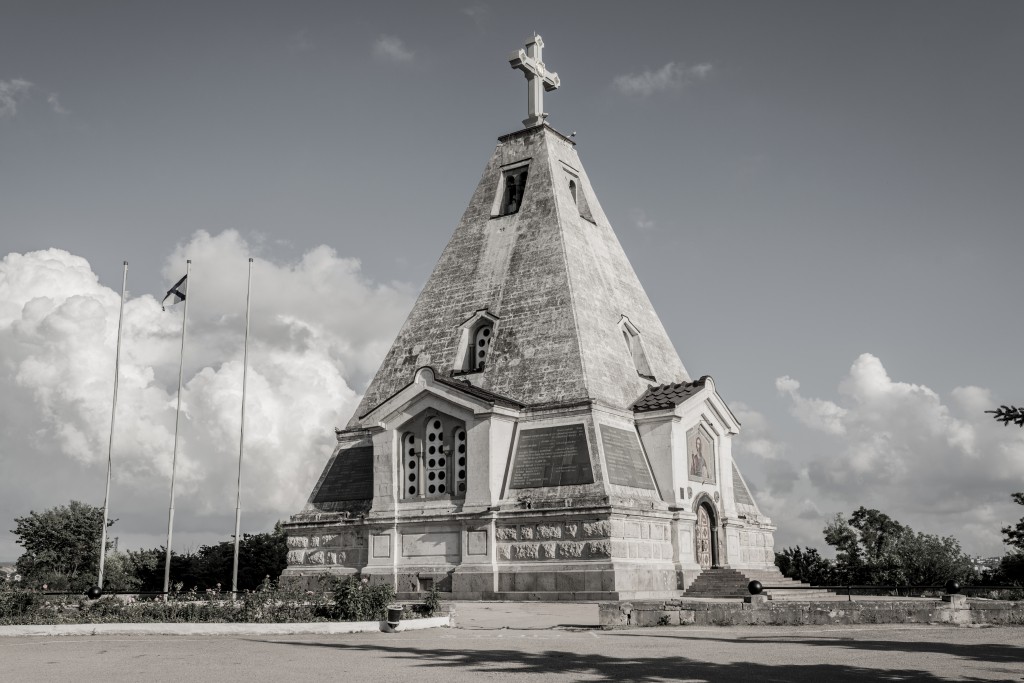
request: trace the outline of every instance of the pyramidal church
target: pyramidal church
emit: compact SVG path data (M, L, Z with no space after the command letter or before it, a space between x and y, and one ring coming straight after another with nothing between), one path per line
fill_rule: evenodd
M543 40L537 35L509 61L528 81L529 116L521 129L501 136L465 212L351 420L336 432L337 445L304 507L286 526L290 551L284 581L311 582L322 573L358 573L374 582L390 582L404 598L435 588L458 599L593 600L678 596L709 568L730 568L750 577L775 572L772 522L761 513L732 457L732 440L741 426L707 375L694 379L686 370L603 211L572 140L547 124L542 93L559 88L560 80L542 61Z

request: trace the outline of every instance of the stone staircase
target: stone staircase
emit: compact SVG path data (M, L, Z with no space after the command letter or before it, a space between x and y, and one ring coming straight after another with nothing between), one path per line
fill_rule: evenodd
M770 589L764 591L765 595L770 595L773 601L791 601L810 600L833 595L831 591L823 589L811 589L810 585L790 578L784 577L778 569L768 570L752 570L746 569L742 571L730 568L712 568L702 571L682 595L687 598L742 598L750 595L747 587L750 581L757 580ZM795 588L802 585L808 588Z

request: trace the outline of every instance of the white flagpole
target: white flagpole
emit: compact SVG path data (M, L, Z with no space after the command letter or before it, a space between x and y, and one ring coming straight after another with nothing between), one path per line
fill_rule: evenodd
M242 390L240 435L237 484L236 489L236 504L234 538L234 552L232 578L232 596L237 598L238 588L238 578L240 531L240 488L242 469L242 463L244 447L244 439L247 373L248 344L251 303L251 280L253 259L249 257L249 264L247 290L245 338L244 344Z
M116 348L114 381L110 433L108 444L108 455L104 503L103 508L103 523L101 533L101 538L98 577L97 586L102 590L104 583L104 578L106 547L106 541L109 513L109 505L111 478L112 453L118 392L119 364L122 336L123 311L125 299L128 262L123 261L123 276Z
M169 598L169 591L174 510L174 491L176 462L178 447L178 441L182 387L183 363L187 324L187 314L188 304L191 297L190 289L192 289L189 279L191 260L186 260L186 293L183 314L181 347L179 371L176 415L171 477L170 484L170 496L164 580L163 588L165 601Z

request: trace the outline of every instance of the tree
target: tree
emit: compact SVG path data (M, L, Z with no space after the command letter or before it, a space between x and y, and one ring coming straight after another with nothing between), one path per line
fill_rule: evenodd
M858 583L863 581L863 573L864 561L857 533L848 523L842 515L837 513L831 522L827 524L824 530L824 537L827 544L833 546L836 550L836 560L835 567L837 580L841 583Z
M1024 584L1024 552L1009 552L1002 558L999 566L992 576L993 583L1006 583L1020 585Z
M903 574L907 583L911 585L941 585L951 578L966 584L976 578L972 560L963 552L958 540L952 537L943 537L911 531L904 540L903 544L899 551L902 557Z
M1019 552L1024 552L1024 516L1014 527L1008 526L1001 529L1004 536L1004 542L1008 545L1012 546ZM1017 504L1024 505L1024 492L1017 492L1010 495Z
M1003 422L1004 426L1009 426L1011 423L1024 428L1024 408L1020 407L1003 405L997 409L984 412L993 414L995 420ZM1017 553L1024 553L1024 516L1014 527L1007 526L1001 529L1006 544L1015 548ZM1024 505L1024 491L1010 494L1016 503ZM1024 558L1012 558L1009 564L1016 568L1024 566Z
M186 589L198 588L202 590L219 588L224 591L231 590L234 544L230 540L213 545L203 545L194 553L179 554L172 552L170 577L172 586L180 582ZM244 534L239 545L239 565L238 590L255 590L268 575L275 582L287 565L287 553L286 536L279 522L271 533ZM165 548L146 550L128 551L128 561L139 581L139 591L161 591L163 586Z
M848 519L839 513L824 528L825 541L836 549L835 563L820 557L815 549L786 549L781 557L777 556L777 564L785 575L818 584L889 585L938 585L950 579L966 582L974 579L973 565L955 538L920 533L877 510L860 507Z
M1003 422L1004 426L1008 426L1012 423L1020 427L1024 427L1024 407L1008 406L1004 405L999 408L994 410L984 411L993 415L995 420Z
M255 590L267 576L276 581L287 565L287 550L286 537L279 522L272 533L244 534L239 544L239 557L238 590ZM220 583L223 590L230 590L233 564L234 543L226 541L213 546L202 546L199 551L199 578L210 589Z
M784 576L815 585L834 585L836 581L836 572L835 565L832 561L822 557L815 548L802 549L799 545L792 548L786 548L780 553L776 553L776 564Z
M115 591L133 592L140 590L142 582L138 575L137 569L129 552L108 551L105 561L104 580L104 590L108 592Z
M98 574L98 557L103 520L103 508L72 500L69 504L47 509L40 513L32 511L25 517L14 518L15 528L11 531L18 537L16 542L25 548L25 552L17 561L17 568L26 586L39 587L46 583L49 589L75 591L84 590L96 582Z

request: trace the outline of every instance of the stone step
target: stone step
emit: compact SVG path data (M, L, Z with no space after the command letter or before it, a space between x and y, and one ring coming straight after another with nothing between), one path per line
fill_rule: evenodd
M789 600L813 599L833 594L825 589L811 589L810 585L782 575L778 569L748 570L742 571L730 568L712 568L702 571L684 593L682 597L719 598L735 598L749 595L748 586L751 580L756 580L768 587L764 591L774 599ZM803 586L807 588L797 588Z

